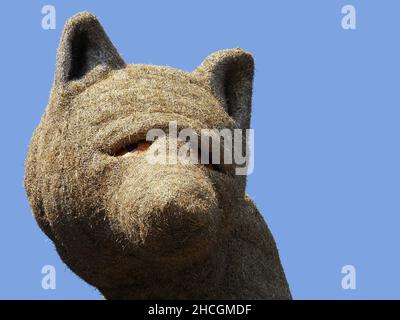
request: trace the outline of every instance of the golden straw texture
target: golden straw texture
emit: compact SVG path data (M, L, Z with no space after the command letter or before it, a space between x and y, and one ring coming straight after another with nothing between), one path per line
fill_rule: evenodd
M32 138L26 162L25 188L35 217L41 228L54 243L61 258L74 272L110 299L290 299L291 295L280 261L274 240L257 208L245 193L246 176L237 176L228 168L224 171L213 170L203 165L163 164L149 164L144 152L132 157L117 157L112 152L122 144L141 140L150 128L168 128L169 121L176 121L179 128L191 128L198 131L204 128L249 129L253 75L253 57L241 49L222 50L211 55L193 72L186 72L168 67L148 65L126 65L109 39L95 16L85 11L74 16L66 23L57 53L55 79L47 108ZM149 151L164 139L158 139L150 146Z

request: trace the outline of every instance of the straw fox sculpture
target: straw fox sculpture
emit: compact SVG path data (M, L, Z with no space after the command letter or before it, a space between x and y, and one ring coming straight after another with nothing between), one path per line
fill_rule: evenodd
M48 105L32 138L26 161L25 189L36 220L43 231L54 243L61 258L82 279L94 286L108 299L292 299L274 240L260 213L245 192L246 176L236 174L223 164L216 168L204 165L164 164L150 164L144 155L163 139L147 143L144 138L147 131L153 128L165 128L170 121L176 121L178 126L195 130L203 128L249 129L253 74L253 57L242 49L229 49L213 53L191 73L163 66L125 64L94 15L83 12L74 16L66 23L57 52L55 78Z

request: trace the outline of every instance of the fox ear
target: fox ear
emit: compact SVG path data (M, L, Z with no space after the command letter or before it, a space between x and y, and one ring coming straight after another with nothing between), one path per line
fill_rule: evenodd
M97 66L100 65L110 69L124 68L125 64L95 16L87 12L82 12L75 15L68 20L65 25L57 52L55 80L57 84L62 85L68 83L69 81L81 79L91 70Z
M254 71L254 63L252 55L240 49L227 49L212 54L206 58L203 62L193 73L198 76L205 78L211 89L213 94L220 100L224 107L226 112L235 120L238 127L242 129L247 129L250 125L251 104L252 96L252 86Z

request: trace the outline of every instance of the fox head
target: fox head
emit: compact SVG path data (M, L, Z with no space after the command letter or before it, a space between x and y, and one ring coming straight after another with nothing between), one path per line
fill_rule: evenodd
M57 52L55 78L47 108L32 138L26 162L25 188L35 217L40 227L54 243L62 259L75 273L104 292L154 274L154 270L176 269L207 259L228 236L232 225L232 213L245 199L245 176L234 175L234 164L215 166L174 164L149 164L145 155L162 143L170 143L168 136L146 143L146 133L153 128L168 130L169 122L176 121L178 128L190 128L197 132L204 128L249 129L253 73L253 60L250 54L239 49L223 50L210 55L191 73L167 67L148 65L129 65L124 62L94 15L84 12L73 17L66 23Z

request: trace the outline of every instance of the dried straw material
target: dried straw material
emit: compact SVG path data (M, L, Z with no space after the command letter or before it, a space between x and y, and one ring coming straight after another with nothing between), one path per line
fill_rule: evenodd
M54 243L61 258L80 277L97 288L106 298L135 299L161 298L178 299L291 299L290 293L273 238L257 208L245 193L246 177L234 175L230 169L218 171L202 165L175 165L149 164L144 155L164 139L157 139L146 151L131 157L116 157L116 150L125 144L142 140L150 128L168 128L169 121L177 121L178 128L191 128L197 131L203 128L249 128L250 119L253 71L253 60L250 54L240 49L223 50L210 55L197 69L190 73L167 67L148 65L126 65L109 39L95 16L85 11L74 16L66 23L57 53L55 79L47 108L32 138L26 162L25 188L35 217L41 228Z

